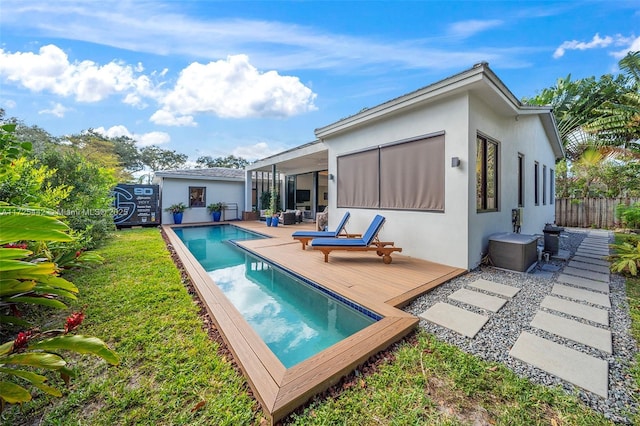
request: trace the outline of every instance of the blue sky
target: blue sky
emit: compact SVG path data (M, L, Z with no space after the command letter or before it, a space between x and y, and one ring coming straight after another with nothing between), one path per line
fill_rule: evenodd
M92 128L111 136L132 136L140 146L153 144L187 154L193 160L202 155L223 156L232 154L253 160L314 140L315 129L472 67L475 63L485 60L518 98L530 97L569 74L578 78L617 72L617 61L629 51L640 50L640 1L474 1L378 1L329 2L295 1L77 1L3 0L0 6L0 105L7 115L41 127L58 137Z

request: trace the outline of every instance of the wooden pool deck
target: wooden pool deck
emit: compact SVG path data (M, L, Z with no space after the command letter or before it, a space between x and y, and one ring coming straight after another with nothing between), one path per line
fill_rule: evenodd
M267 239L243 241L240 245L277 264L325 287L381 315L383 319L316 355L287 370L217 287L209 276L172 230L172 226L162 226L180 258L198 293L239 364L267 415L275 423L316 394L330 387L373 355L406 335L417 325L419 319L397 308L427 291L457 276L464 274L465 270L394 254L392 264L386 264L373 252L333 252L329 262L325 264L323 254L309 248L303 252L301 243L292 239L291 234L297 230L313 230L313 224L301 224L266 228L265 222L241 221L232 224L271 237Z

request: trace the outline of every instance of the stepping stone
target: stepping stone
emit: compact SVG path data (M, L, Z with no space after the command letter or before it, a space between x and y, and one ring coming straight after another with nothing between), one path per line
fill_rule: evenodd
M609 251L608 249L604 249L588 248L579 247L576 252L580 252L587 253L598 255L605 256L609 255Z
M581 249L586 249L605 250L609 250L609 244L604 242L602 243L597 243L593 242L585 243L584 242L578 246Z
M609 326L609 313L606 309L601 309L570 301L551 296L546 296L543 300L540 306L549 309L576 317L577 317L592 321L605 326Z
M588 237L604 238L608 238L610 234L610 231L604 230L593 230L588 232Z
M601 237L587 236L582 240L581 244L591 244L589 243L599 244L608 243L610 238L606 237Z
M609 272L605 274L583 269L568 266L563 269L564 274L572 275L593 280L608 283L610 282Z
M560 282L591 290L605 293L609 293L609 285L606 283L575 276L563 274L560 274L557 279L558 282Z
M584 263L594 264L593 265L609 266L611 264L607 260L594 258L590 257L585 257L577 255L572 258L573 261Z
M479 279L468 285L469 286L489 292L510 298L514 297L520 290L520 288L512 286L497 283L483 279Z
M471 312L443 302L438 302L426 311L419 315L421 318L457 332L468 337L473 338L489 319L489 317Z
M595 244L586 244L582 243L578 248L583 250L596 251L604 251L608 252L609 248L608 244L601 244L603 245Z
M530 326L552 333L556 335L597 349L610 354L612 353L612 335L610 331L554 315L542 311L538 311L532 321Z
M607 255L596 254L590 252L582 251L578 249L578 251L576 251L576 256L579 256L584 257L597 259L604 260L606 259Z
M609 274L610 270L608 265L599 265L581 262L571 260L568 264L569 267L586 270L592 271L604 274Z
M454 300L464 303L482 308L496 313L508 300L498 297L489 295L475 291L464 289L460 289L448 296L448 298Z
M608 396L608 362L564 346L546 339L541 338L530 333L522 332L510 352L511 356L556 376L573 384L605 398Z
M602 306L607 308L611 307L610 299L608 295L594 292L589 290L568 286L561 284L555 284L552 289L551 293L557 295Z
M608 247L609 242L608 238L601 238L603 239L597 238L585 238L581 243L580 245L593 245L604 246Z

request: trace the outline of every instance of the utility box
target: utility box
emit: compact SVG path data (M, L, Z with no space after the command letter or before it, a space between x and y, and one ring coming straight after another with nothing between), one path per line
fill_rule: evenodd
M489 256L493 265L500 268L522 272L526 271L537 261L537 237L534 235L530 235L514 233L500 233L489 236Z

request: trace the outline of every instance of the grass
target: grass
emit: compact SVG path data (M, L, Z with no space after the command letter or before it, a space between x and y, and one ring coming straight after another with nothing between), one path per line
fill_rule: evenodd
M157 229L123 231L98 251L106 260L105 264L91 270L74 271L70 277L81 291L77 307L86 306L87 317L80 332L100 336L122 357L121 366L111 367L94 357L77 357L74 362L80 373L62 398L50 398L40 394L24 407L13 407L3 413L2 424L91 425L262 425L266 418L250 395L246 381L205 329L197 306L186 289ZM502 365L487 363L437 339L421 330L385 352L325 395L316 398L289 418L288 423L300 425L417 425L424 424L447 425L474 424L518 425L609 425L606 419L560 389L540 386L518 377ZM640 294L632 305L636 339L639 334Z

